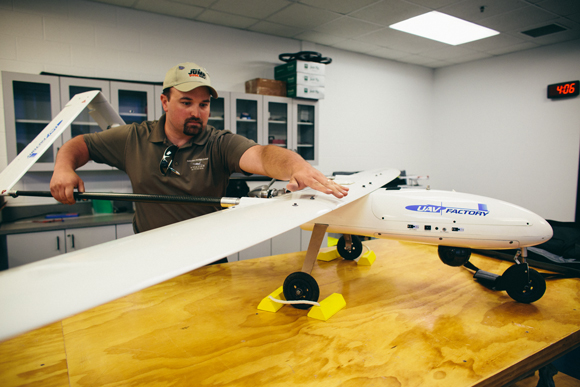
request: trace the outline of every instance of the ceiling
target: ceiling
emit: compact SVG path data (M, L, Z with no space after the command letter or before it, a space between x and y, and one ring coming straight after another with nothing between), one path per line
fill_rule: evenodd
M91 0L98 2L255 32L316 43L324 56L323 45L387 59L434 68L442 67L562 42L580 38L580 0ZM500 34L492 37L457 46L453 46L390 29L388 25L431 11L435 10L497 30ZM529 36L521 32L554 24L566 30L537 37Z

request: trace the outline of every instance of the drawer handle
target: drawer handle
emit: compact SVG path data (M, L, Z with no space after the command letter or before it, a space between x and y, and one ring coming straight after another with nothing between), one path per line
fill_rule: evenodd
M60 240L59 236L56 236L57 247L57 251L60 251Z
M75 246L74 234L68 234L67 236L71 238L71 248L73 248L74 250Z

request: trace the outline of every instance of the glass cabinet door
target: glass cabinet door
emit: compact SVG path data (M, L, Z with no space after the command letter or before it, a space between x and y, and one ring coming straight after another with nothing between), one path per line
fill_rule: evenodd
M61 103L63 107L71 98L78 94L89 91L96 90L101 91L107 100L110 101L109 82L83 79L67 78L63 78L61 81ZM70 131L71 132L62 137L66 141L78 135L97 132L101 131L101 129L95 121L91 117L87 108L81 112L71 125Z
M41 132L60 111L60 104L58 96L58 77L2 72L4 98L8 163L12 161ZM57 149L61 146L60 135L55 142L39 159L36 164L32 166L31 170L43 171L53 169Z
M285 148L290 148L292 143L290 132L291 124L291 104L292 100L284 97L264 96L264 112L265 116L263 121L266 126L266 139L268 144L274 145Z
M144 121L151 121L155 119L155 106L154 85L128 83L122 82L110 82L111 92L111 104L115 110L119 111L119 114L126 124L136 123L140 123Z
M318 131L318 106L316 102L310 103L306 101L295 101L294 116L296 126L297 136L296 140L297 152L306 160L316 163L317 161Z
M107 81L89 79L71 78L61 77L60 81L61 87L61 105L65 106L71 98L80 93L95 90L100 90L107 100L111 102L110 95L110 83ZM102 130L89 114L89 109L84 109L70 125L70 130L63 131L63 143L76 136L84 134L100 132ZM111 167L104 164L100 164L90 161L87 164L79 168L79 170L110 170Z
M258 95L238 93L231 93L231 113L232 125L231 130L236 133L246 137L258 143L263 144L262 127L262 96Z
M230 112L230 93L226 92L218 91L218 99L212 98L210 104L210 116L207 124L212 126L219 130L230 130L229 114Z

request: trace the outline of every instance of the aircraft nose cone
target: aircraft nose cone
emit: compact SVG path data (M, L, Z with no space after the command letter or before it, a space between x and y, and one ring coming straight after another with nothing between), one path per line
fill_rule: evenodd
M538 243L542 243L546 242L552 238L553 234L553 230L551 226L547 221L542 218L540 218L540 219L534 226L539 237Z

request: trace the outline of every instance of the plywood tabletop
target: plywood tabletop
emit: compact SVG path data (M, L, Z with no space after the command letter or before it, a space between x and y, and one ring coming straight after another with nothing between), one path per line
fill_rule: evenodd
M137 385L208 386L499 386L540 367L580 344L580 279L549 280L545 297L531 305L514 302L505 292L491 291L472 279L472 273L465 269L445 266L439 260L436 247L392 241L374 240L364 243L377 254L377 259L371 267L357 266L356 262L340 260L317 263L312 273L320 285L321 300L333 293L342 293L347 306L326 322L309 318L306 311L286 306L276 313L257 310L259 301L280 286L288 274L300 270L305 256L302 252L205 267L0 344L0 381L3 386L13 386L36 382L42 385L101 386ZM500 274L511 264L475 254L470 261L484 270ZM183 254L196 254L194 248Z

